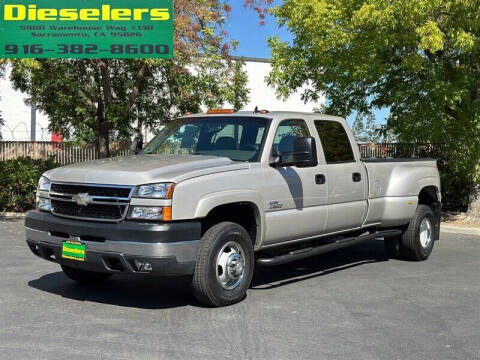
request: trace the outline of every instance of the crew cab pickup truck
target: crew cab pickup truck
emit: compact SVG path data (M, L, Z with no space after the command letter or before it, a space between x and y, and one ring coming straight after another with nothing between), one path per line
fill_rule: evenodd
M48 171L40 178L37 195L37 209L28 213L25 222L27 244L35 255L60 264L66 276L78 282L99 282L119 273L154 274L161 276L183 275L190 277L194 295L202 303L212 306L224 306L243 300L249 287L255 265L273 266L369 240L384 239L386 250L391 257L420 261L428 259L440 231L440 182L435 160L362 160L352 133L343 118L313 113L256 111L242 112L216 110L206 114L188 115L170 123L135 156L108 158L62 167Z

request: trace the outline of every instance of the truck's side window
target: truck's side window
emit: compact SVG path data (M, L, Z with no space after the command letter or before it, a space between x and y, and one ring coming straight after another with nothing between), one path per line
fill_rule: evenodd
M354 162L355 160L352 148L351 143L345 130L341 123L335 121L317 120L316 119L315 124L319 137L321 141L327 164L347 162Z
M308 128L304 120L292 119L290 120L285 120L280 123L277 130L273 145L274 150L280 153L293 153L293 141L295 137L306 137L310 136ZM282 162L287 163L293 163L293 155L290 155L282 157Z

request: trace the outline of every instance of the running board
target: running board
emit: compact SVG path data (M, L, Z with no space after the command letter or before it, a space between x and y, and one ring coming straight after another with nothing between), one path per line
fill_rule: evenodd
M357 244L374 239L388 237L397 236L402 234L402 230L386 230L370 234L354 237L341 239L329 244L320 245L313 247L304 248L292 251L286 254L265 258L261 258L257 259L257 264L264 266L274 266L316 255L339 249L345 247Z

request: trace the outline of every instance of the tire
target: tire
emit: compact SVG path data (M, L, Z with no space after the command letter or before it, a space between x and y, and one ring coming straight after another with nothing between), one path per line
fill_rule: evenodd
M87 284L92 283L99 283L105 281L110 278L114 274L94 272L80 269L73 268L62 264L61 266L62 270L67 277L76 282L81 283Z
M433 249L434 243L434 225L435 223L433 210L427 205L420 204L417 207L416 213L410 222L407 229L401 238L401 250L405 258L412 261L424 261L429 257Z
M204 305L215 307L227 306L239 302L244 298L252 280L254 265L254 253L251 238L243 227L235 223L229 222L222 222L211 227L202 237L198 248L194 273L192 281L192 287L195 298Z
M403 249L401 242L402 236L396 236L394 237L389 237L384 239L384 241L385 249L389 257L389 258L396 259L402 259L404 258Z

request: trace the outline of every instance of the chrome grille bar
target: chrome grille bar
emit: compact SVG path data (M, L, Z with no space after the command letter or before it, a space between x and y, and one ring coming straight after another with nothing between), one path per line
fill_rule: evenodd
M125 219L128 212L129 203L135 188L131 186L110 185L98 184L66 183L53 182L49 194L52 204L52 213L57 216L75 219L108 222L119 222ZM72 198L78 194L87 194L90 202L86 205L81 205ZM111 196L117 193L123 195L128 193L128 197L122 196ZM90 196L89 191L95 194ZM63 190L62 192L51 190Z

